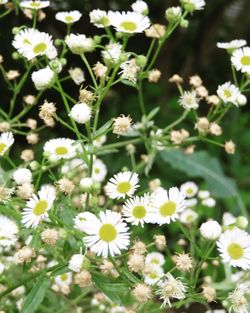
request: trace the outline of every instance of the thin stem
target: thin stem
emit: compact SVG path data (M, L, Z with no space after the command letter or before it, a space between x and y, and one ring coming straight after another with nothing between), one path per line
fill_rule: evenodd
M81 54L81 57L84 63L87 68L93 83L95 88L96 88L97 90L98 86L96 79L92 70L84 54Z

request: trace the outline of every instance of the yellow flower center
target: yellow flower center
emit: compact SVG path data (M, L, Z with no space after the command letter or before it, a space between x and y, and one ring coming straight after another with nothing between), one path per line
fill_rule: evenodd
M140 219L144 218L146 214L146 210L144 206L135 206L133 209L132 213L134 217Z
M118 184L117 187L117 191L120 193L126 194L131 189L131 185L130 182L122 182Z
M120 25L123 29L127 31L131 31L131 32L136 30L137 28L137 24L133 22L129 21L125 21L120 24Z
M39 54L45 52L47 48L47 45L44 43L40 43L36 45L35 45L33 49L33 50L35 54Z
M250 56L243 56L241 59L241 61L242 65L246 66L250 66Z
M68 153L68 149L65 147L58 147L55 149L55 153L58 155L64 155Z
M151 264L155 264L158 265L159 264L159 260L157 259L152 259L151 262Z
M39 216L45 213L46 210L48 206L48 202L45 200L39 200L35 206L33 210L33 213L38 216Z
M0 143L0 154L2 154L5 150L7 146L6 144L2 143Z
M171 201L168 201L164 203L160 208L160 214L164 217L173 215L175 212L177 207L175 202Z
M227 99L228 98L232 96L232 94L230 90L224 90L224 95Z
M240 245L236 243L231 243L233 244L229 245L227 250L229 254L232 259L237 260L241 258L244 254L244 250L243 249Z
M66 281L68 278L68 277L67 273L65 273L60 276L60 277L62 281Z
M67 23L72 23L73 21L73 20L72 16L68 16L70 15L66 16L65 15L65 19Z
M192 188L188 188L186 191L186 193L190 195L191 194L193 194L193 189Z
M94 171L97 175L98 174L100 173L100 169L99 168L95 168Z
M100 229L99 231L99 235L102 240L106 242L110 242L114 240L117 236L117 232L115 228L112 224L103 224Z
M157 279L158 277L158 276L155 272L151 272L149 275L150 278L153 279Z
M34 8L39 8L40 7L40 3L35 1L33 2L32 3L31 1L30 6Z

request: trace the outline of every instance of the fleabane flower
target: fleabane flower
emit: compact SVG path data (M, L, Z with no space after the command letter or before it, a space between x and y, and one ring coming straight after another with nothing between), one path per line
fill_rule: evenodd
M53 44L52 36L44 32L41 32L35 29L31 28L26 28L15 35L12 45L18 50L18 52L28 60L31 60L39 56L46 55L49 59L53 59L57 56L57 52Z
M71 109L70 114L69 114L71 118L75 121L80 124L84 124L90 120L91 116L91 109L89 105L85 103L76 103Z
M116 30L117 31L125 33L132 33L130 34L136 33L140 33L142 32L150 26L150 21L148 17L136 12L114 12L110 11L108 14L108 17L110 21L110 23Z
M152 216L153 211L151 206L150 203L150 198L148 194L145 195L140 197L136 196L127 200L123 206L122 213L124 217L125 220L133 225L139 225L139 224L143 227L145 222L146 223L150 223Z
M4 4L8 3L9 0L0 0L0 5L4 5Z
M93 10L89 13L90 21L93 24L97 27L100 28L108 27L110 25L110 21L108 17L108 13L106 11L98 9L94 9L96 10Z
M202 223L202 225L200 227L200 232L202 236L203 237L209 240L214 240L219 238L221 234L222 229L218 222L213 220L209 220L209 221Z
M206 4L204 0L181 0L181 2L183 6L185 9L186 10L192 12L196 10L203 10Z
M0 246L5 247L9 247L15 244L17 241L18 228L15 222L14 222L6 216L2 215L0 215Z
M238 49L245 46L247 44L246 40L240 39L235 39L237 40L233 40L229 42L218 42L217 45L218 48L224 49L232 51L233 50Z
M71 258L69 262L68 268L73 271L76 272L80 272L84 263L84 259L85 259L84 255L80 254L74 254Z
M107 257L109 254L112 256L120 254L122 249L127 249L129 242L129 234L127 225L123 221L121 215L118 213L108 210L99 213L99 218L94 219L89 217L84 223L85 225L83 226L87 234L84 238L85 243L90 249L90 251L95 252L99 256ZM95 223L92 222L95 221Z
M14 137L12 132L5 132L0 135L0 156L4 155L7 150L13 145L14 141Z
M154 252L147 254L145 261L146 265L155 266L160 267L158 266L163 266L165 262L165 259L163 254L159 252Z
M56 73L54 71L50 70L52 69L48 66L44 68L39 70L32 73L31 78L37 90L44 90L51 87L52 86L54 82L56 77Z
M139 13L143 15L147 15L149 11L148 6L146 2L141 0L138 0L134 2L131 6L132 10L137 13Z
M145 272L144 279L145 283L149 285L153 285L157 283L164 275L164 271L162 267L158 266L150 266L150 265L146 267Z
M58 12L55 16L56 20L60 21L67 24L72 24L80 20L80 19L82 15L78 10L73 10L75 11Z
M40 224L40 222L48 217L48 212L51 208L56 197L55 190L55 188L50 185L44 185L40 190L37 195L33 194L31 198L26 202L26 206L23 211L22 214L22 223L23 223L25 227L30 228L30 227L35 228Z
M103 161L99 159L95 159L93 165L92 177L93 181L98 182L103 182L107 174L107 167Z
M221 259L222 257L222 262L234 267L240 267L244 270L250 269L250 235L246 231L236 228L231 229L233 230L226 230L220 237L217 242L217 246L220 253Z
M248 288L245 288L237 287L234 291L229 294L228 299L231 305L230 307L230 311L232 310L233 312L238 313L248 313L249 311L249 307L247 299L245 296L248 294Z
M34 0L32 1L23 1L20 3L20 7L27 9L35 10L35 11L48 7L50 5L50 1L44 1Z
M122 45L121 45L118 43L111 43L105 46L105 50L101 50L103 51L101 53L105 64L110 67L115 65L118 64L122 55Z
M237 107L237 104L238 106L237 99L240 94L239 88L230 82L227 82L222 85L218 86L217 93L219 97L224 103L228 103L230 102L236 105Z
M250 74L250 47L244 47L234 51L231 57L231 61L236 70L240 71L243 73L245 73Z
M180 190L187 198L191 198L195 196L196 195L198 191L198 187L194 182L190 181L185 183L180 186Z
M179 100L179 104L185 109L189 109L187 110L194 109L198 109L199 105L199 100L195 91L194 90L192 91L184 91L183 96L182 94Z
M198 218L198 214L193 210L189 208L185 209L180 215L180 222L184 224L189 225L196 221Z
M71 34L67 36L66 37L65 41L72 53L80 55L86 52L92 52L95 48L95 43L93 39L92 38L88 38L83 34Z
M159 296L162 301L163 299L162 307L166 306L168 304L171 308L171 304L170 299L176 299L180 300L185 298L185 294L187 290L186 286L182 283L180 279L176 278L175 278L171 275L173 274L167 273L165 279L161 282L160 283L160 287L156 292Z
M138 175L137 173L133 173L129 171L125 171L127 172L120 172L112 177L109 181L105 187L106 194L112 199L115 199L124 198L127 196L132 196L138 187L138 181L139 183Z
M74 140L67 138L58 138L56 139L52 139L46 142L43 149L45 154L52 161L56 161L60 159L67 159L72 158L76 155L78 146L76 145Z
M172 187L168 191L162 188L158 188L152 195L151 198L151 204L154 210L154 218L153 222L159 224L159 225L168 224L172 221L174 221L179 218L179 214L185 209L185 196L181 193L177 187Z

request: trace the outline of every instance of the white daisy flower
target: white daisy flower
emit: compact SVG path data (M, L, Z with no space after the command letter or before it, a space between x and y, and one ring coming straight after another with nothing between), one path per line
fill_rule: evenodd
M132 4L131 7L134 12L139 13L145 15L147 15L149 11L148 6L146 2L141 0L138 0Z
M185 183L180 186L180 190L187 198L191 198L195 196L197 194L198 190L198 185L191 181Z
M231 213L227 212L225 213L224 213L222 218L223 224L223 225L228 226L236 223L236 219Z
M136 12L123 12L121 13L117 11L115 12L110 11L108 14L108 17L110 21L110 23L116 30L117 31L125 33L140 33L144 31L146 29L150 27L150 21L148 17Z
M198 218L198 214L193 210L189 208L185 209L180 215L180 222L187 225L191 224L197 220Z
M105 46L105 50L104 51L103 49L101 53L104 61L107 66L112 66L117 64L120 60L122 53L122 45L121 45L118 43L111 43Z
M217 242L217 246L220 253L221 259L222 257L222 262L234 267L240 267L244 270L250 269L250 235L246 231L236 228L231 229L233 230L228 230L223 233Z
M164 271L162 267L158 266L147 266L146 271L144 278L145 283L149 285L153 285L157 283L164 275Z
M74 272L80 272L82 268L85 256L81 254L74 254L71 258L69 262L69 264L68 268Z
M48 212L51 208L56 197L55 190L54 186L48 185L44 185L46 186L42 186L42 187L38 193L38 196L34 194L32 196L26 203L26 207L24 209L22 213L22 223L23 223L25 227L29 228L31 227L36 228L42 220L46 219L48 216Z
M110 26L110 20L109 20L107 12L103 10L98 9L94 9L96 10L93 10L89 13L90 21L93 24L97 27L100 28L102 28Z
M192 91L184 91L183 95L181 96L179 100L179 104L185 109L189 109L187 110L194 109L198 109L199 105L199 100L195 91L194 90Z
M222 229L218 222L213 220L209 220L209 221L203 223L200 227L200 232L202 236L203 237L210 240L214 240L219 238L221 234L222 230Z
M136 196L127 200L123 206L122 213L126 221L127 222L131 223L133 225L137 225L141 224L142 228L144 225L144 223L150 223L153 217L153 210L150 203L150 198L148 194L145 195L140 197Z
M203 200L204 199L211 197L210 196L210 192L207 190L200 190L198 193L198 197Z
M165 258L164 255L159 252L154 252L147 254L147 255L145 259L145 263L146 265L157 266L163 266L165 262Z
M9 247L14 245L17 241L18 228L16 224L10 219L6 216L2 215L0 215L0 246L5 247Z
M89 121L90 121L91 117L91 109L89 105L85 103L76 103L71 109L70 114L69 114L71 118L75 121L80 124L84 124Z
M201 201L202 205L206 206L210 208L215 207L216 203L216 200L214 198L210 197L205 199L204 199Z
M78 10L73 10L75 11L58 12L55 16L56 20L60 21L67 24L72 24L80 20L80 19L82 15Z
M103 182L105 180L107 173L107 168L103 161L99 159L95 159L93 164L92 179L96 182Z
M195 207L198 203L198 202L197 198L189 198L191 199L187 199L185 200L185 204L187 208L191 208Z
M98 225L99 221L98 219L93 213L87 212L82 212L84 213L80 213L75 217L74 222L74 227L79 230L83 232L89 233L92 229L92 225L96 224L97 223Z
M120 172L112 177L109 181L105 187L106 194L112 199L115 199L124 198L127 196L131 197L139 186L138 183L139 182L138 175L137 173L133 173L129 171L125 171L127 172Z
M172 221L174 221L179 218L179 214L185 209L185 200L184 202L185 197L179 190L177 187L172 187L168 191L161 188L161 189L158 188L152 195L151 200L151 204L154 210L155 219L154 222L160 224L158 225L168 224Z
M27 29L22 30L17 34L16 34L12 43L13 46L17 49L19 53L29 60L31 60L38 56L46 55L49 59L56 57L57 53L52 40L52 36L44 32L41 32L35 29L31 28L27 28Z
M73 277L72 272L68 272L63 274L62 274L55 277L55 283L60 287L69 286L72 282Z
M76 34L71 34L67 36L66 37L65 41L72 53L80 55L86 52L92 52L95 48L95 43L93 39L91 38L87 38L84 34L80 34L74 35Z
M236 70L240 71L243 73L245 73L250 74L250 47L244 47L234 51L231 57L231 61Z
M90 249L90 251L94 252L99 256L107 257L109 254L112 256L120 254L122 249L127 249L129 242L129 238L128 227L123 221L119 213L108 210L99 213L99 218L93 224L94 218L88 218L84 224L85 231L88 235L83 240Z
M28 183L31 183L32 179L32 174L30 170L26 168L18 168L13 174L13 178L16 183L16 184L21 185Z
M4 155L4 154L11 146L12 144L13 146L14 140L13 133L11 132L5 132L0 135L0 156Z
M237 99L240 93L239 89L233 84L231 82L227 82L222 85L218 86L217 93L220 98L224 103L228 103L230 102L236 105L237 105Z
M246 45L247 44L246 40L238 39L234 40L233 40L229 42L218 42L217 45L218 48L229 50L233 50L238 49Z
M245 288L237 287L234 291L230 293L228 299L230 302L231 306L229 311L233 310L233 312L238 313L248 313L249 311L249 306L247 298L245 297L248 293L248 288Z
M51 161L56 161L60 159L67 159L72 158L76 155L78 146L76 145L74 140L67 138L59 138L55 139L52 139L46 142L43 149L45 154L48 156Z
M37 90L43 90L49 88L53 85L56 75L54 71L51 70L49 66L47 66L47 67L34 72L32 74L31 78Z
M204 0L181 0L181 2L186 10L191 12L197 10L203 10L206 4Z
M165 278L163 282L160 283L160 287L156 292L159 296L162 301L163 299L163 303L162 306L166 306L167 303L171 308L171 304L170 299L176 299L180 300L185 298L185 294L187 290L186 286L182 283L180 279L177 278L177 279L173 277L170 273L167 273Z
M50 1L44 1L34 0L32 1L23 1L20 3L20 7L27 9L36 10L42 9L48 7L50 5Z

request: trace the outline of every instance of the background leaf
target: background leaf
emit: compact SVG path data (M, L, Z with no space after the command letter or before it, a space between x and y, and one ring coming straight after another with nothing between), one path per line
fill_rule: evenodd
M210 156L207 152L203 151L197 152L191 155L185 155L182 151L178 150L171 150L167 151L160 152L161 157L163 161L168 163L174 168L180 170L184 172L190 177L201 177L207 182L208 188L215 197L220 198L235 198L240 209L243 215L247 216L247 212L239 194L238 189L233 179L230 178L225 175L221 166L219 162L216 158Z
M47 290L50 284L49 278L45 275L41 275L29 293L24 303L24 305L21 311L21 313L34 313L42 302L45 296Z

